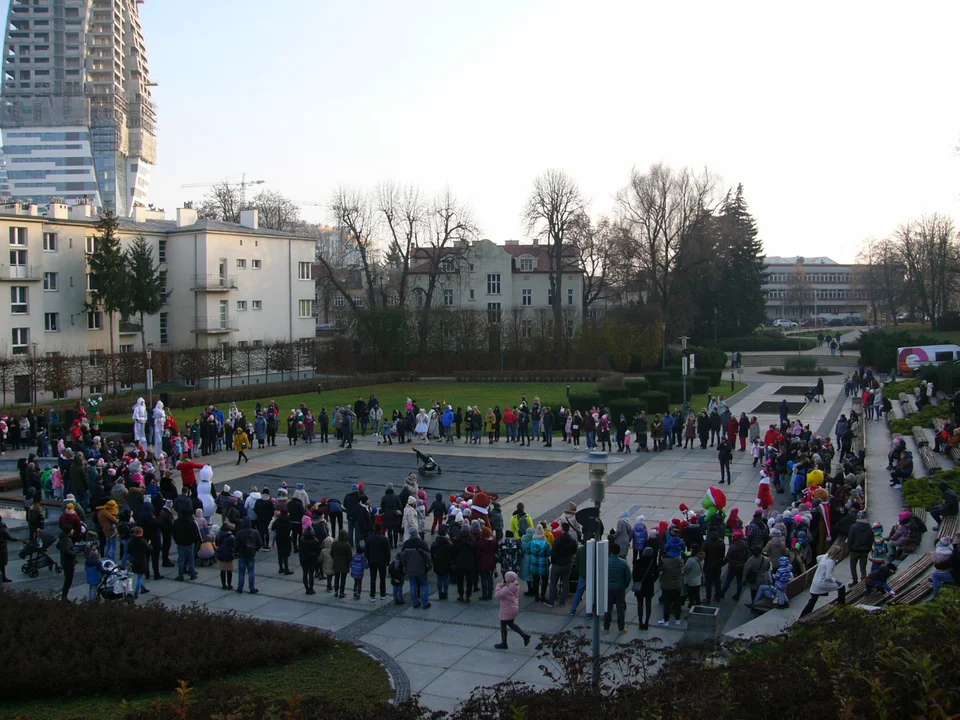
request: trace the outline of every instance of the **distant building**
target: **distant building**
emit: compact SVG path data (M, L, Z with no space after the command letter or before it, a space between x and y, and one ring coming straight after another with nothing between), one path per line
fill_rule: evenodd
M766 301L766 316L768 320L786 318L801 321L817 317L827 319L854 316L864 318L869 316L870 305L867 292L858 281L862 266L854 264L840 264L827 257L787 257L769 256L764 260L766 276L763 288Z

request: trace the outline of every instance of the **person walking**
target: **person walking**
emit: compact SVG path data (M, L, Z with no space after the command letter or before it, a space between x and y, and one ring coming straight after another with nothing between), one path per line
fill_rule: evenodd
M608 562L608 604L603 619L603 632L608 633L610 628L613 608L616 607L617 617L617 623L619 634L623 635L627 633L625 623L626 601L626 590L632 586L632 572L624 559L620 557L619 552L620 548L615 544L610 547Z
M843 583L835 579L833 575L839 553L832 549L827 554L819 557L816 572L810 588L810 598L806 605L801 612L800 618L804 617L813 611L819 599L834 592L838 592L837 605L845 605L845 597L846 589Z
M238 427L233 437L233 444L238 453L238 457L236 465L240 465L241 459L245 462L249 462L249 458L247 456L245 451L250 447L250 441L245 431L242 427Z
M495 597L500 601L499 618L500 622L501 642L495 645L495 649L508 650L507 635L508 628L518 634L523 640L525 647L529 645L531 636L523 631L516 623L516 619L519 615L520 583L516 573L511 570L504 574L503 581L496 586Z
M733 449L725 437L719 442L718 449L718 456L721 472L721 479L718 484L732 484L731 469L731 464L733 456Z
M849 552L850 571L852 577L851 588L858 584L858 577L867 577L867 563L874 541L872 526L866 521L866 511L858 511L856 522L851 525L847 533L847 545Z
M405 573L409 579L410 594L414 608L430 609L431 605L429 601L429 593L428 574L432 567L432 560L429 549L415 528L411 528L407 534L407 539L401 550L400 555Z
M648 630L652 611L652 599L654 595L656 581L659 575L659 569L655 550L651 547L645 547L639 557L635 558L633 565L633 583L632 587L638 606L638 612L639 626L641 630Z

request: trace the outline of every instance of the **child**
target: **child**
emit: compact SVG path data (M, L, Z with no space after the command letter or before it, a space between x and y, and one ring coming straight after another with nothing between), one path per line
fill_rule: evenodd
M143 527L134 527L133 536L127 546L131 560L131 569L135 576L134 598L138 598L140 594L145 594L150 591L144 586L144 577L149 571L149 560L152 553L152 546L143 536Z
M887 544L884 535L882 523L873 523L872 528L874 535L874 542L870 554L871 568L874 570L882 566L886 563L888 552Z
M354 581L353 596L355 600L359 600L361 595L364 574L364 570L369 567L368 561L362 552L355 553L350 562L350 574Z
M446 507L443 500L443 493L437 492L434 500L429 509L433 518L432 522L431 535L435 535L438 529L443 526L444 520L446 513Z
M626 430L624 441L625 445L625 453L630 454L631 452L632 435L630 430Z
M322 580L325 576L327 582L326 592L329 593L333 591L333 584L334 574L332 552L333 537L328 535L323 541L318 568L318 578Z
M416 505L417 515L417 526L420 537L423 537L425 532L425 505L423 500L418 500Z
M503 581L495 588L495 596L500 602L499 616L500 622L501 642L495 645L496 649L508 650L507 639L507 629L509 628L522 637L525 646L529 645L531 636L523 631L515 622L519 614L519 604L520 586L517 574L512 571L505 573Z
M933 555L933 564L937 566L947 561L952 557L953 553L951 542L951 538L947 537L942 537L937 543Z
M896 593L887 583L888 578L897 571L897 567L891 562L887 562L874 568L869 574L865 580L867 593L868 592L878 589L889 593L892 597L896 597Z
M751 450L751 454L753 458L753 467L756 467L760 459L761 453L759 439L754 439L752 445Z
M391 580L391 584L393 591L394 605L400 605L406 604L403 598L403 589L405 578L403 566L398 552L398 554L388 566L388 574Z
M93 602L98 599L98 589L101 579L105 572L101 562L98 550L95 547L90 550L85 562L86 579L88 586L88 601Z
M238 452L238 458L236 465L240 465L241 459L245 462L249 461L245 451L250 446L250 442L243 428L238 426L232 440L233 444Z

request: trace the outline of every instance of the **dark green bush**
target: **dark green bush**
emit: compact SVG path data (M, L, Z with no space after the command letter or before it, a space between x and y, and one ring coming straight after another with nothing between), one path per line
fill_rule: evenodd
M711 341L703 341L703 345L709 347L715 347L727 352L738 351L742 352L761 351L787 351L808 350L815 347L817 342L813 339L792 337L787 336L778 330L766 330L752 335L735 338L721 338L715 344Z
M64 657L64 630L83 652L83 662L69 663L69 671L57 672L56 689L62 695L97 694L108 688L117 695L174 689L183 677L195 682L220 677L227 666L231 673L249 668L277 665L336 645L330 636L305 627L290 625L281 626L247 616L217 613L198 605L169 609L158 602L134 606L121 603L63 603L57 598L26 593L0 592L0 616L18 620L4 624L4 645L12 650L3 655L2 684L4 701L37 698L37 672ZM77 583L83 576L83 565L77 568Z
M920 369L919 378L928 382L932 382L936 391L942 391L948 394L952 394L960 385L960 367L952 364L943 364L938 366L925 366Z
M702 347L690 347L689 351L695 355L695 365L697 369L723 369L726 365L729 359L729 355L720 348Z
M658 371L654 372L648 372L644 374L644 378L648 381L649 385L652 389L659 389L660 384L670 380L671 376L669 371Z
M598 394L601 399L602 403L606 406L618 399L628 399L630 396L630 389L624 386L625 387L613 388L598 388Z
M873 366L877 372L885 373L897 366L897 348L920 345L942 344L940 340L930 335L914 334L905 330L891 330L875 329L870 331L862 333L859 340L860 352L860 362L868 366Z
M798 356L787 357L784 362L784 369L788 371L812 371L816 369L817 365L817 358L813 356Z
M659 390L669 395L670 401L672 403L682 403L683 401L684 384L682 380L671 380L660 384ZM691 393L691 389L689 385L687 386L688 398Z
M575 410L579 410L583 413L588 412L590 408L599 406L604 403L598 391L593 393L571 393L569 399L571 407Z
M719 377L716 383L712 382L712 378L706 375L702 374L698 370L698 374L687 378L688 384L688 394L706 394L712 386L719 383Z
M646 403L646 409L648 413L661 413L669 411L670 401L669 393L658 391L648 391L639 399Z
M611 402L608 409L611 418L614 422L619 419L620 414L623 414L628 421L632 423L632 419L635 414L648 408L645 401L637 398L620 398Z
M698 369L697 372L697 376L706 376L709 380L709 384L708 388L719 385L722 381L723 377L723 370L717 369L709 369L702 371Z
M624 381L630 392L630 397L637 398L650 389L650 383L644 378L631 378Z

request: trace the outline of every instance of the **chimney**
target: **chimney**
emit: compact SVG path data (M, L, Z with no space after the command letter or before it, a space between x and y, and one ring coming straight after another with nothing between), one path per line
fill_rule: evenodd
M69 209L67 205L63 203L52 203L48 206L47 215L48 219L69 219Z
M240 225L247 228L256 230L259 226L258 213L258 209L249 209L247 210L241 210L240 217Z
M83 220L90 219L92 215L92 206L85 203L79 203L69 207L69 218L75 220Z
M148 217L148 209L142 206L137 206L133 208L133 214L132 218L135 222L140 223L146 222L149 218Z
M36 204L31 204L27 206L27 215L32 216L39 216L38 207Z
M185 227L191 225L196 224L198 218L196 210L189 208L177 208L177 215L176 219L177 227Z
M535 236L534 236L532 240L532 243L534 247L537 247L539 244L539 237Z

